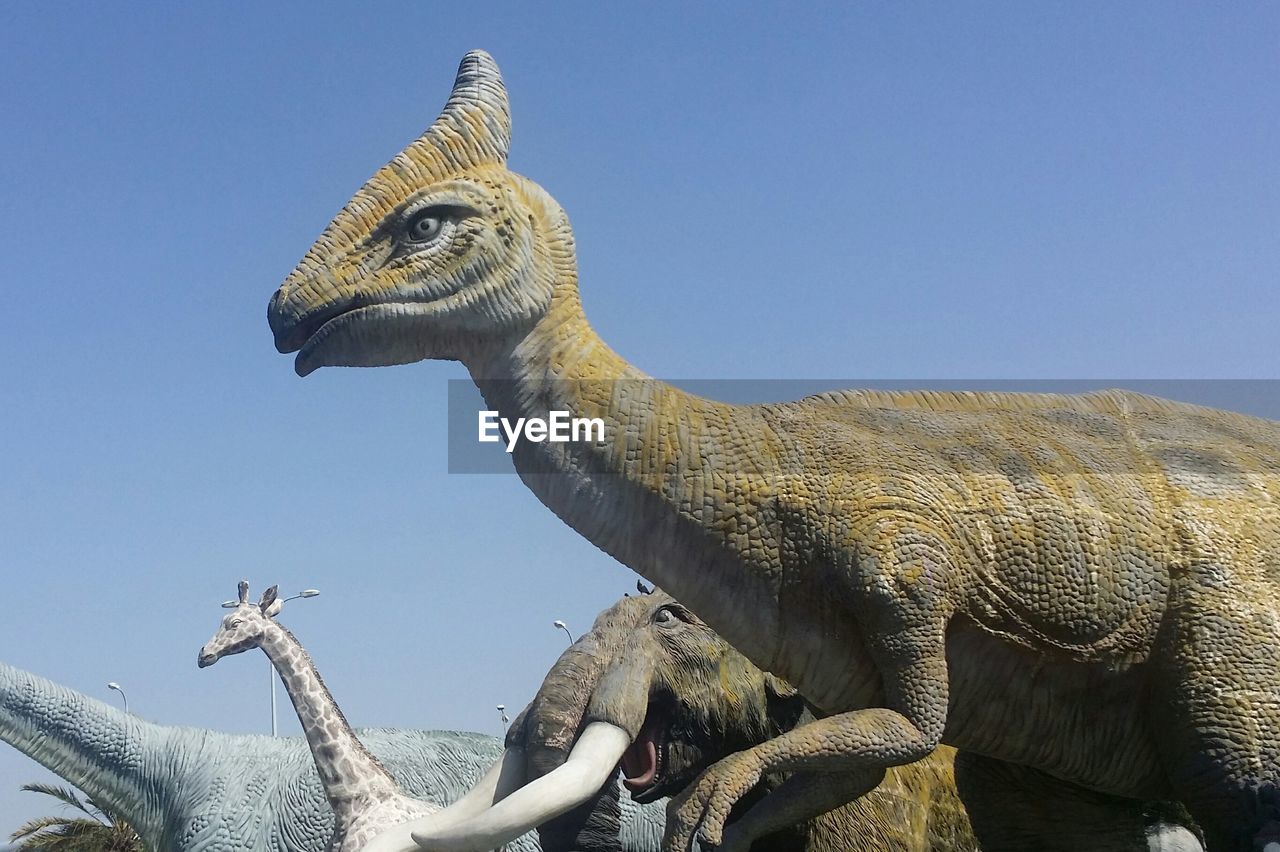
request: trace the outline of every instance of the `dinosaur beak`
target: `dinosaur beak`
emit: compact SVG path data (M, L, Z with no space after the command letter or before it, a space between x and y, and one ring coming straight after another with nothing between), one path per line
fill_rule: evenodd
M271 299L267 314L277 350L283 354L296 352L295 371L302 377L323 366L385 366L422 360L425 356L411 312L402 304L380 298L385 294L372 284L365 264L374 224L390 214L428 181L454 176L472 169L505 166L511 133L509 100L501 74L493 58L481 50L467 53L459 66L450 98L434 123L417 139L372 177L334 219ZM371 331L371 320L377 321L377 332Z

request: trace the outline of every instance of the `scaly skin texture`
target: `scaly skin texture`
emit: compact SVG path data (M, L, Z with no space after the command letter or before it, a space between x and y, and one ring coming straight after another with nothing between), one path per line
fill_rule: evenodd
M513 726L507 745L518 745L528 752L564 740L563 732L598 720L626 728L635 741L623 761L625 784L637 801L649 802L681 791L713 762L762 743L813 718L792 687L759 670L671 596L658 592L621 600L601 614L594 625L551 669L537 698ZM754 850L807 850L811 852L918 852L978 849L952 779L953 750L943 746L921 761L889 770L883 783L866 796L802 824L761 838L752 845ZM745 806L779 785L783 778L767 777L734 810L729 824L748 810ZM582 658L604 649L614 654L593 668L599 676L584 682ZM543 850L561 849L540 832Z
M335 828L334 814L326 800L307 742L300 738L225 734L215 730L159 725L31 673L0 663L0 738L121 815L138 830L148 849L158 852L324 852ZM408 794L443 806L456 800L484 774L501 753L501 742L490 736L464 732L364 729L357 732L362 742ZM662 805L639 807L623 797L620 841L627 852L656 852L663 829ZM539 845L531 833L507 846L519 852L537 852Z
M138 830L149 850L173 852L323 852L334 831L334 821L306 742L300 738L236 735L205 729L158 725L40 677L0 663L0 738L118 813ZM500 753L500 742L480 734L372 729L360 731L360 737L407 791L443 805L458 798L483 775ZM537 842L529 835L512 847L534 852Z
M596 545L674 594L758 666L787 679L826 716L710 768L667 823L671 849L686 849L696 836L729 849L746 848L752 837L722 831L732 805L769 772L795 774L762 802L751 824L805 817L806 790L866 793L889 767L918 760L942 742L1112 796L1183 801L1205 831L1210 851L1248 849L1259 824L1258 792L1275 786L1280 761L1280 424L1119 391L1080 395L843 392L774 405L736 406L700 399L646 376L609 349L587 325L579 296L572 234L565 214L542 189L505 169L511 128L505 90L491 57L468 53L441 118L360 188L274 295L268 313L279 350L297 354L299 375L326 365L387 365L431 358L462 360L490 407L512 421L560 410L604 421L603 442L518 443L512 458L523 480L547 506Z

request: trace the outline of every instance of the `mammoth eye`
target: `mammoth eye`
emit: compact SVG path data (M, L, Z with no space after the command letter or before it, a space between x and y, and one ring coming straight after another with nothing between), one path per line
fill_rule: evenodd
M663 607L654 614L653 623L663 625L670 625L675 623L679 620L669 607Z

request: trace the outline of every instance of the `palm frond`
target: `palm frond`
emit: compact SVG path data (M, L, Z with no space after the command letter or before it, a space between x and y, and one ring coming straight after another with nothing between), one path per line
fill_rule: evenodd
M94 814L71 788L44 783L33 782L22 785L21 790L40 793L56 798L65 804L92 816Z
M122 852L145 852L140 836L126 821L87 797L82 801L74 789L41 783L24 784L22 789L45 794L87 815L82 817L72 816L43 817L28 821L10 836L10 840L18 843L17 849L26 852Z
M64 818L58 817L42 817L30 820L22 825L8 837L11 842L19 840L29 835L33 835L47 828L54 826L60 825L65 822Z

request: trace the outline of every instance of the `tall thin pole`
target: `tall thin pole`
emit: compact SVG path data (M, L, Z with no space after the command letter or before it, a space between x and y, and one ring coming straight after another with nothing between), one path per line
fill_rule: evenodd
M269 680L271 704L271 735L274 737L278 736L277 707L276 691L275 686L276 674L274 664L268 661ZM319 591L315 589L306 589L298 594L279 600L281 605L290 601L302 598L310 598L320 595ZM236 606L236 602L229 602L223 603L224 607L231 608Z
M274 737L278 736L277 719L277 706L275 686L276 672L273 664L268 661L268 668L270 684L271 702L271 735Z
M122 697L124 705L124 710L127 715L129 712L129 707L127 695L122 687L117 682L111 682L107 684L108 690L116 691L120 693Z

